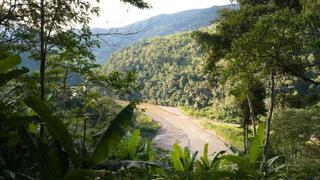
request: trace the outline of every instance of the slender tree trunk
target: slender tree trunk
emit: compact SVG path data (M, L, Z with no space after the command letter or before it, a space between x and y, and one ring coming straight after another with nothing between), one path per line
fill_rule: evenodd
M69 69L67 68L63 78L63 82L62 93L62 104L63 110L63 114L64 116L67 108L66 107L67 96L66 94L67 82L67 78L69 73Z
M250 96L247 96L247 100L249 105L251 118L253 130L253 135L255 138L256 134L256 121L255 117L254 108L252 105L251 100L249 97Z
M65 97L67 82L68 75L69 73L69 69L67 68L63 78L63 93Z
M243 119L243 139L244 151L245 155L247 153L247 149L246 134L246 121L244 116Z
M85 155L85 151L86 145L85 147L86 142L86 138L87 122L87 117L84 118L83 131L83 142L81 152L81 166L83 166Z
M275 73L273 69L271 69L270 74L270 104L268 112L268 115L266 123L265 140L263 150L263 155L262 164L264 169L265 167L266 162L268 158L268 157L270 142L270 136L271 124L273 113L275 102L275 77L274 79Z
M45 46L45 42L44 35L45 37L44 30L45 23L44 18L44 0L41 0L40 5L40 44L40 97L42 101L45 101L45 69L46 57ZM43 138L44 136L44 123L41 123L40 128L40 137Z

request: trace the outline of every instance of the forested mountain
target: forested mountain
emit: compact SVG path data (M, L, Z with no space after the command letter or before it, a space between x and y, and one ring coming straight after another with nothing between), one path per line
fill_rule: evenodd
M101 28L93 28L92 31L93 34L107 34L107 36L102 35L98 37L101 43L101 48L95 47L91 49L93 53L96 57L96 62L99 64L105 64L109 57L112 53L117 51L122 48L126 47L139 41L140 40L153 37L167 35L190 30L195 30L207 26L218 18L218 14L221 9L228 8L238 8L238 5L226 5L224 6L214 6L210 8L202 9L197 9L189 10L172 14L165 14L152 17L145 20L134 23L123 27L117 28L111 28L107 29ZM38 65L38 62L34 62L27 54L23 54L22 57L23 61L23 65L31 69L37 69Z
M111 34L106 37L99 36L102 40L101 48L96 48L92 50L96 56L96 61L100 64L104 64L105 62L112 53L122 48L126 47L139 41L140 40L153 37L167 35L185 31L194 30L207 26L218 18L218 14L221 9L228 8L238 8L238 5L227 5L223 6L214 6L210 8L202 9L197 9L180 12L172 14L166 14L160 15L135 23L119 28L106 29L100 28L96 28L92 29L93 34ZM120 35L123 34L129 34L134 33L130 35Z
M169 31L176 34L166 35L160 34L150 39L144 39L113 54L103 69L95 61L93 49L98 45L97 40L89 27L92 14L99 14L99 8L91 0L62 1L28 0L5 0L0 3L0 179L119 179L204 179L237 179L241 180L262 179L320 179L320 10L320 0L235 0L241 8L221 12L214 25L194 30L186 28L202 19L165 17L164 27L175 27ZM150 110L138 102L142 100L164 105L188 105L181 108L192 115L206 117L197 120L196 124L204 128L196 130L189 125L195 126L193 117L183 117L176 108L151 106ZM152 5L143 0L117 0L141 9L149 9ZM212 154L208 148L222 145L215 135L222 137L232 147ZM28 59L31 55L40 63L30 64L30 69L23 67L22 59ZM83 78L83 83L75 85L68 82L75 73ZM172 148L168 151L156 142L160 139ZM182 136L187 143L181 148L178 136ZM180 23L185 27L185 32L176 32ZM173 142L163 137L167 135L178 137ZM214 131L212 135L204 133L207 129ZM122 103L114 99L130 99ZM161 124L165 130L158 133ZM199 146L195 150L190 144ZM121 47L121 42L114 42ZM201 148L198 141L201 137ZM142 113L139 108L146 109Z
M104 68L105 73L116 70L123 71L128 71L132 70L137 72L139 83L143 86L142 88L141 95L143 100L158 104L167 105L185 105L199 107L199 108L208 106L212 98L212 94L206 77L203 72L203 66L204 64L202 51L197 43L192 38L190 32L185 32L172 35L145 40L144 40L134 45L121 50L111 56Z

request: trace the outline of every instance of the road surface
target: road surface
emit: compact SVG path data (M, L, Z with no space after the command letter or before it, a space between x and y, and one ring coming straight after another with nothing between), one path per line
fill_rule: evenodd
M198 151L200 156L201 154L202 156L204 144L209 143L209 154L219 151L224 150L229 151L229 149L223 140L208 131L204 130L195 123L195 119L185 115L177 108L173 107L159 106L146 103L142 103L139 107L145 110L145 114L151 116L155 121L159 121L161 123L162 127L159 133L154 140L158 146L164 149L172 150L172 144L177 143L183 147L188 146L192 152Z

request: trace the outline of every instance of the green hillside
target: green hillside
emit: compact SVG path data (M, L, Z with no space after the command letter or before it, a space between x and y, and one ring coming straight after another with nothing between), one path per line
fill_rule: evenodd
M209 87L206 75L203 72L204 62L203 53L198 44L194 41L189 32L185 32L159 38L155 38L141 41L134 45L121 50L110 57L107 64L104 68L105 73L118 70L123 71L128 71L132 70L138 72L138 79L143 88L141 92L142 98L144 100L153 103L165 105L186 105L198 108L205 107L209 105L212 98L212 93Z

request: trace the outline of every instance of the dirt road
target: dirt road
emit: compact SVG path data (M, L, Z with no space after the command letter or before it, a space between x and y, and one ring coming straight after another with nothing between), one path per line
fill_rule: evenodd
M161 130L154 140L159 147L166 149L171 150L174 143L179 143L182 147L187 146L194 152L198 151L200 156L202 155L204 144L209 143L209 154L222 150L228 150L227 146L222 139L205 130L200 127L194 122L195 120L183 114L178 108L172 107L159 106L145 103L142 103L139 107L144 109L146 114L150 116L155 120L160 122L162 126Z

